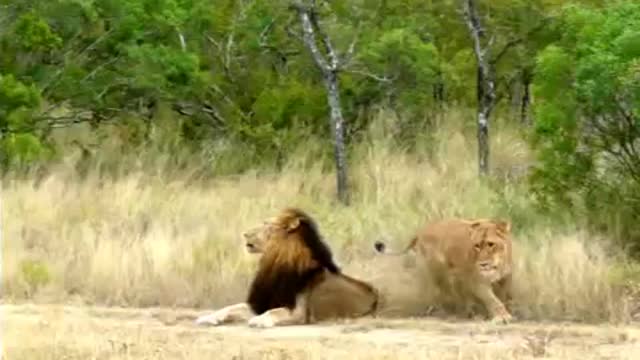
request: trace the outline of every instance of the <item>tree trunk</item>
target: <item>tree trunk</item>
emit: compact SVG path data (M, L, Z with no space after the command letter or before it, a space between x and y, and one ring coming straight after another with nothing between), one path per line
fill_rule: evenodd
M477 78L476 89L476 95L478 110L479 110L485 96L484 87L484 79L482 69L480 65L478 63L476 71Z
M530 72L525 70L523 74L522 82L523 90L521 101L521 107L520 111L521 123L526 126L530 125L529 109L531 101L531 96L530 89L532 78Z
M330 71L324 74L324 81L327 92L327 98L330 109L330 116L331 126L334 136L334 155L336 167L336 182L338 197L343 204L348 205L350 201L347 173L348 173L346 157L344 120L341 109L339 89L338 78L336 71Z
M493 83L487 79L483 70L482 66L478 65L477 72L477 132L478 154L478 169L480 175L487 175L489 172L490 147L489 140L489 121L495 97L492 91L493 87Z
M490 149L489 142L489 126L488 122L490 110L485 104L482 104L477 116L478 127L477 128L478 156L478 161L479 171L482 176L488 174L489 170Z
M445 86L442 73L441 71L438 71L437 78L436 82L433 85L433 98L439 109L441 109L444 107L445 97Z
M344 120L341 109L339 89L338 74L343 64L336 53L329 37L323 30L318 20L315 2L304 5L299 3L292 4L292 8L298 12L303 32L303 41L310 52L317 66L322 73L327 95L328 104L330 108L330 118L332 130L334 134L334 154L336 169L336 178L338 200L345 205L349 204L350 200L347 175L347 165L345 141L345 131ZM316 30L320 38L320 41L327 53L326 57L321 53L316 40Z
M509 95L510 113L513 114L514 118L516 117L520 120L520 116L522 104L522 100L524 89L524 84L520 81L514 81L510 84Z
M483 41L485 34L481 25L480 18L476 10L476 4L474 0L463 0L463 12L473 44L473 48L477 62L477 117L478 163L479 173L482 177L489 174L489 122L492 111L496 101L494 64L490 61L491 57L490 53L491 41L483 45Z

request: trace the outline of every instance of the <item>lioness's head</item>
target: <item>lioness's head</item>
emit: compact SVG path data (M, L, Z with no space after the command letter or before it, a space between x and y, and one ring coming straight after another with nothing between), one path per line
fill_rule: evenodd
M296 209L284 209L278 216L268 219L258 226L246 231L242 234L245 241L246 250L250 253L263 253L268 246L274 241L286 238L288 234L297 230L301 226L301 221L307 219L307 215Z
M472 247L471 252L472 259L475 261L474 265L481 276L492 282L499 280L504 274L510 271L511 265L511 227L509 222L500 220L475 220L470 225Z

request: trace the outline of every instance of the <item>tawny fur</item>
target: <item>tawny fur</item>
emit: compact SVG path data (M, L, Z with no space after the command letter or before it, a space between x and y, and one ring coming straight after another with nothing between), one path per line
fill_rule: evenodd
M249 320L249 326L266 327L279 325L308 323L335 317L359 317L374 313L377 309L378 299L377 290L368 283L343 274L333 260L331 250L322 239L315 223L312 218L300 209L289 208L284 210L276 217L263 225L244 234L245 244L250 252L261 254L258 269L250 287L246 302L229 306L197 319L197 323L207 323L215 325L231 321Z
M464 301L477 299L484 305L492 320L505 323L511 321L512 317L504 303L511 299L510 293L512 270L512 244L510 223L501 220L479 219L471 220L453 219L430 222L421 229L404 250L395 254L403 254L414 249L425 262L434 282L442 291L451 293L460 290L457 294L465 297ZM374 248L379 252L384 252L385 244L377 241Z

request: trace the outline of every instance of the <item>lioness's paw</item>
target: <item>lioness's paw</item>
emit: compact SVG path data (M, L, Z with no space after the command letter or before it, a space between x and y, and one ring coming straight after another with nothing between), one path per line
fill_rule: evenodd
M490 321L491 323L496 324L507 324L512 323L513 319L512 315L508 313L504 313L504 314L497 315L493 317Z
M273 318L273 317L268 314L263 314L261 315L252 317L248 322L249 327L260 328L269 328L275 326L275 322Z
M198 317L195 321L196 325L209 325L216 326L221 324L225 321L226 313L214 312L213 314L205 315Z

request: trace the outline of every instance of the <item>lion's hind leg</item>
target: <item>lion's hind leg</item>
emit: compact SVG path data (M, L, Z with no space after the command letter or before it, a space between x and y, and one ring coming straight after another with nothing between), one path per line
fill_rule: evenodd
M211 325L216 326L224 323L246 321L253 317L255 315L247 303L239 303L225 307L216 311L211 314L198 317L194 322L198 325Z

